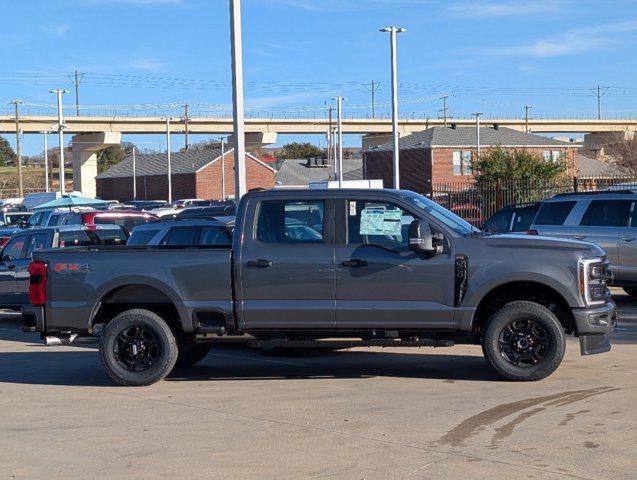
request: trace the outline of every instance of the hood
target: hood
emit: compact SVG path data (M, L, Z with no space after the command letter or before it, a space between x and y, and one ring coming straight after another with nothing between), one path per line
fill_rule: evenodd
M581 251L588 256L605 256L604 250L596 244L589 242L561 238L531 235L511 234L503 234L501 235L485 236L480 239L491 247L516 248L533 249L544 250L548 249L555 250L577 250Z

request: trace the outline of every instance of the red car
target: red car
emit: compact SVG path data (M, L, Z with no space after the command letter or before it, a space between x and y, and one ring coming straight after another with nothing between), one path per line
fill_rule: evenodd
M93 225L103 225L107 224L116 225L123 227L130 233L136 226L159 221L159 217L153 214L147 212L133 211L91 211L87 212L70 213L64 217L61 223L63 225L72 225L76 224Z

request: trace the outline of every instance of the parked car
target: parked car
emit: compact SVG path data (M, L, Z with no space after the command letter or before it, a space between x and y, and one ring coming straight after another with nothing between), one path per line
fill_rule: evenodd
M203 207L191 207L185 208L174 214L174 218L181 219L212 219L221 216L232 216L236 214L236 209L233 202L222 202L224 203L213 204Z
M5 212L0 215L0 247L4 246L11 236L27 227L29 218L32 216L32 212L17 211L19 212Z
M31 305L23 308L23 330L40 332L46 344L99 341L102 364L111 378L123 385L148 385L165 377L177 363L190 366L203 358L216 341L247 342L261 348L382 346L389 347L451 346L455 343L482 344L487 362L505 378L520 381L538 380L552 374L564 357L567 333L579 337L581 354L601 353L611 349L607 336L615 324L614 306L607 288L607 263L603 250L593 243L520 235L487 235L429 199L410 191L346 189L271 190L245 194L239 205L232 247L200 246L181 249L127 246L122 248L96 247L36 252L31 266ZM313 234L297 236L299 222Z
M495 213L484 223L481 229L486 232L497 234L501 233L520 232L526 232L530 227L534 217L541 205L538 201L533 203L519 204L506 206Z
M146 211L159 208L163 208L169 206L168 202L160 200L132 200L124 203L128 206L133 210L142 210Z
M543 201L530 227L530 232L541 235L593 242L605 250L613 277L614 285L621 286L629 295L637 296L637 193L628 189L618 191L601 191L559 195Z
M184 220L178 221L162 222L144 225L136 227L128 240L127 245L139 246L144 245L181 246L206 245L220 245L229 246L232 242L232 234L230 229L220 222L212 220Z
M450 207L449 210L455 214L462 218L471 224L475 226L479 226L483 223L484 219L481 208L474 204L457 204Z
M0 308L18 308L29 303L29 273L28 268L33 253L43 249L59 247L106 245L125 245L127 238L127 233L121 227L106 225L97 227L75 226L70 226L50 228L36 228L25 230L14 235L0 251Z
M130 233L135 227L160 221L158 216L146 212L115 210L97 210L93 211L72 213L67 213L63 215L60 221L60 225L78 225L82 224L87 225L117 225L123 227Z

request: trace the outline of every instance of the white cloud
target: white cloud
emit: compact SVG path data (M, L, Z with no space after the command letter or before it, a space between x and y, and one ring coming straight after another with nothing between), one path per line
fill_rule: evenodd
M621 33L637 32L637 19L629 21L567 30L563 33L539 39L526 44L510 46L476 49L471 49L472 53L496 56L527 57L544 58L579 54L591 51L599 50L616 42Z
M469 17L495 17L518 16L526 16L547 13L554 13L561 9L564 4L564 0L539 0L534 2L513 2L509 1L505 2L464 2L454 3L448 6L447 10L453 14L458 16Z
M135 59L129 63L129 67L134 69L141 70L159 70L163 68L164 64L154 59L148 58L139 58Z
M64 37L69 30L70 30L70 26L65 24L51 24L46 26L42 29L46 32L50 34L60 38Z

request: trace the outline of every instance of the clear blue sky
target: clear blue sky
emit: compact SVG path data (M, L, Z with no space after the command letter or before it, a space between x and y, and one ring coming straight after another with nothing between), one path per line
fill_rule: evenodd
M457 1L413 0L243 0L244 56L247 108L269 110L274 114L300 107L304 115L324 115L323 103L338 94L348 97L346 114L368 114L369 94L363 83L380 82L377 98L379 114L388 114L389 82L388 35L377 32L380 26L396 24L409 30L399 36L399 74L403 114L436 117L442 102L428 98L449 93L450 115L463 116L477 110L491 116L522 116L524 103L532 104L532 116L595 116L596 99L588 90L599 84L610 88L604 97L604 111L607 116L633 116L637 105L637 64L634 59L637 36L637 2L616 0ZM85 74L81 87L81 103L88 105L121 105L120 112L141 104L146 111L162 110L164 104L186 102L197 105L192 111L226 111L231 100L230 77L228 0L30 0L19 2L3 2L3 31L0 41L0 113L9 112L4 103L15 98L35 104L53 104L50 88L73 87L66 76L76 68ZM40 139L26 137L25 153L35 153L41 148ZM152 149L163 145L162 137L127 138L147 142ZM40 72L39 76L15 76L25 72ZM73 103L73 94L68 94L64 102ZM27 107L32 113L45 107ZM348 142L353 145L359 140L352 136ZM294 137L281 137L280 142L287 141Z

